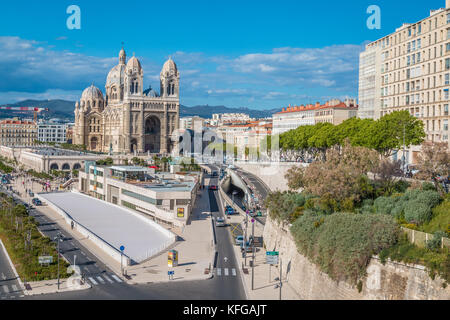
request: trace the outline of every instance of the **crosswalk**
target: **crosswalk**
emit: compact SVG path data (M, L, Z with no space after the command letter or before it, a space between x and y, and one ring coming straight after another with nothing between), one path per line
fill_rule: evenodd
M21 288L17 285L16 284L8 285L5 284L5 285L0 284L0 299L2 300L14 298L17 298L18 296L23 297L23 293Z
M236 276L237 274L237 273L235 268L215 268L215 275L218 276ZM231 275L230 273L231 270Z
M95 286L100 285L108 284L121 283L124 281L114 274L104 274L102 275L90 276L86 277L87 281L91 284Z

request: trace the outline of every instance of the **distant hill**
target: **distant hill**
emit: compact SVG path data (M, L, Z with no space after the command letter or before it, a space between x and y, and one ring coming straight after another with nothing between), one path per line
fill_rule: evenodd
M258 110L246 108L232 108L224 106L212 106L206 105L190 107L181 105L180 108L180 117L193 116L199 116L203 118L211 118L212 114L219 113L242 113L249 114L253 118L262 118L271 117L273 113L281 111L279 109L265 110Z
M74 112L75 102L68 101L62 100L23 100L25 101L18 102L14 104L9 104L5 106L20 107L34 107L49 108L49 112L43 112L40 116L47 118L57 118L70 120L74 120ZM28 112L0 110L0 118L11 117L15 117L15 116L33 118L33 112Z
M180 107L180 117L193 116L199 116L203 118L211 118L214 113L244 113L248 114L253 118L260 118L271 117L273 113L278 112L280 109L264 110L258 110L246 108L232 108L224 106L215 106L203 105L190 107L182 105ZM17 103L8 105L6 106L21 107L25 106L32 107L42 107L49 108L49 111L39 115L48 119L53 118L72 120L73 122L74 116L75 101L55 100L45 100L41 101L37 100L25 100ZM15 116L22 117L32 118L33 114L30 112L10 111L0 110L0 118L15 117Z

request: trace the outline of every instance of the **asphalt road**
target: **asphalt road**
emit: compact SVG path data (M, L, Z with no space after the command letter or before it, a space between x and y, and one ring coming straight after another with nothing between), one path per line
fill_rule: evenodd
M16 297L27 300L63 300L67 299L76 300L176 300L246 300L245 292L233 252L233 247L228 230L224 228L216 229L217 248L218 252L214 277L208 280L196 281L174 282L155 284L129 285L123 282L114 281L114 273L80 244L63 232L65 238L60 244L61 253L72 263L76 254L76 264L81 267L82 272L86 277L87 281L91 283L92 289L35 296ZM41 224L40 228L43 233L53 239L60 231L58 225L51 223L48 218L37 210L32 210L30 214L34 216ZM218 203L217 191L209 191L205 189L203 196L209 196L209 208L214 210L213 216L223 216L223 210ZM0 256L0 276L3 271L6 277L10 278L8 271ZM227 268L228 275L224 275ZM218 276L217 269L221 270ZM104 280L99 281L99 277Z
M23 297L23 293L18 281L9 263L7 258L2 249L0 249L0 300L12 299L16 299L20 297Z

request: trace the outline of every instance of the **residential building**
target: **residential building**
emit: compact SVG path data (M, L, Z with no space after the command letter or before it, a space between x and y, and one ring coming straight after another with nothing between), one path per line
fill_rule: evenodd
M71 144L73 143L73 139L74 123L70 123L66 125L66 143Z
M250 121L251 119L249 115L248 114L240 113L225 113L221 114L213 114L212 117L212 124L219 125L226 123L230 123L238 121L243 122Z
M0 145L5 146L17 147L24 146L33 146L37 138L37 126L35 122L31 121L26 121L15 118L13 119L8 119L0 121Z
M272 122L268 120L257 120L255 121L227 123L217 127L215 129L221 139L222 137L226 142L226 143L234 145L238 147L238 151L245 159L245 150L247 149L252 152L259 149L263 140L272 134Z
M358 106L356 106L356 101L352 101L342 102L338 100L328 102L324 105L315 110L315 123L330 123L334 125L338 125L348 119L352 118L357 117L358 111Z
M66 124L45 122L47 123L38 123L37 128L38 126L38 135L37 139L42 142L43 142L66 143L67 139L67 126Z
M301 126L312 125L322 122L328 122L337 125L348 119L357 116L358 107L354 99L348 99L342 102L342 101L335 99L336 100L331 100L322 105L318 102L314 105L290 106L282 109L282 111L273 115L273 134L280 134L297 128Z
M365 52L361 54L360 71L360 107L361 113L373 114L374 119L397 110L407 110L412 115L423 120L426 134L426 140L450 143L448 126L449 118L450 62L450 0L446 0L446 7L436 10L431 10L429 16L415 23L406 23L392 33L367 45ZM420 148L412 147L406 155L407 161L414 163ZM375 70L375 78L373 74L373 66ZM373 60L375 55L375 64Z
M194 117L186 117L180 118L180 128L181 130L185 129L189 129L195 131L202 131L203 128L205 124L205 119L202 118L197 116L192 116Z

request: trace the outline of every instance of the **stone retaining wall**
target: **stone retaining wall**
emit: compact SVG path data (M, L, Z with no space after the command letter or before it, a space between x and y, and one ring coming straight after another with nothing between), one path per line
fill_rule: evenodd
M264 231L264 240L267 251L275 250L280 252L283 268L283 279L285 275L289 283L302 299L309 300L395 300L450 300L450 287L442 288L443 279L436 278L432 280L423 266L417 265L409 265L389 261L383 266L377 257L373 257L367 269L367 275L363 282L362 290L360 294L357 288L345 282L337 282L333 280L326 274L320 271L319 267L312 263L304 256L298 253L295 243L287 227L280 226L268 217Z

